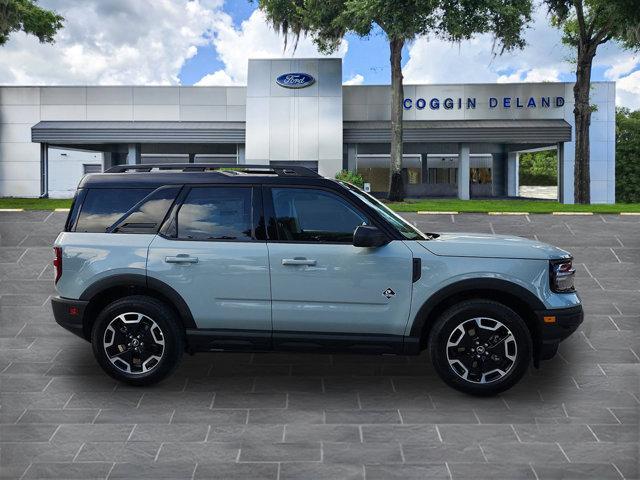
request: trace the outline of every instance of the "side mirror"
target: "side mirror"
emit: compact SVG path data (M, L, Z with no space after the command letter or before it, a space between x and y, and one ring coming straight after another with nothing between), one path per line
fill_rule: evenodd
M374 226L362 225L355 229L353 237L353 245L357 247L363 247L374 248L382 246L388 243L388 240L385 234Z

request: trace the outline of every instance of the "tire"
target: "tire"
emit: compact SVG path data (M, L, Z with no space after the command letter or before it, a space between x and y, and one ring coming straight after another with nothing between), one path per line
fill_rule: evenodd
M526 372L532 355L532 342L530 333L523 319L509 307L495 301L476 299L461 302L447 309L438 319L432 329L428 343L430 359L436 371L443 381L453 388L465 393L478 396L488 396L495 395L510 388L520 380Z
M175 313L164 303L154 298L145 296L129 296L113 302L105 307L100 313L92 328L91 342L96 359L105 372L115 379L132 385L141 386L154 384L167 377L178 365L185 348L184 331Z

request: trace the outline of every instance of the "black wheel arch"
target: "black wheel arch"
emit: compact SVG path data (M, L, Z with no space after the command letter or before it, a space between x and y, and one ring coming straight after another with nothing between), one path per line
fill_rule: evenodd
M476 279L466 279L447 285L427 299L421 307L414 319L409 336L418 340L421 349L425 349L431 328L441 313L451 306L462 301L473 298L494 300L507 306L516 312L524 319L531 334L534 348L534 359L538 353L538 346L540 335L540 326L535 314L535 310L542 310L546 308L543 302L531 292L525 288L515 283L506 280L494 278L480 278Z
M106 305L120 298L133 295L145 295L158 299L172 308L182 323L185 330L197 328L190 309L186 302L178 292L170 286L158 279L141 274L118 274L101 279L90 286L81 294L80 299L88 302L83 319L83 335L88 341L91 337L91 331L93 324L99 313Z

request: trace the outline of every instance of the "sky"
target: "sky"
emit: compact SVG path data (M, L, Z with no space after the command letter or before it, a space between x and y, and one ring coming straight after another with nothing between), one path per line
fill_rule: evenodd
M310 39L302 38L294 52L292 48L284 49L284 38L268 26L255 0L123 0L39 0L42 6L56 10L65 17L65 28L58 33L55 45L41 44L33 37L17 32L4 47L0 47L0 85L241 85L246 84L247 58L312 57L320 55ZM403 51L403 71L406 83L452 83L573 81L572 51L562 44L560 31L550 26L544 7L536 6L533 23L524 33L528 45L523 49L498 56L493 54L491 35L482 35L456 45L434 38L421 37L410 43ZM367 38L347 35L333 56L343 58L343 83L348 84L390 84L389 51L384 33L377 31ZM640 110L640 54L624 50L614 43L600 46L594 65L592 80L616 80L617 105Z

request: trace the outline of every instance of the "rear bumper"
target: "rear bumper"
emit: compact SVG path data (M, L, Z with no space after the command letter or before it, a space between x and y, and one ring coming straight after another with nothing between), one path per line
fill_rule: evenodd
M559 343L577 330L584 318L583 308L581 304L576 306L567 308L536 311L540 327L540 342L538 360L546 360L552 358L557 351Z
M88 303L87 301L68 299L60 297L53 297L51 301L55 321L61 326L67 330L84 339L86 339L84 332L84 317L85 309Z

